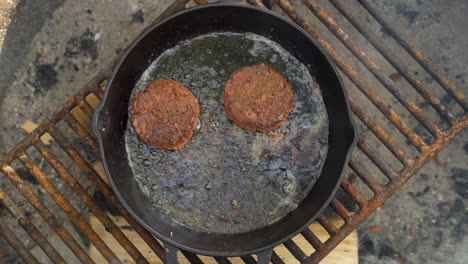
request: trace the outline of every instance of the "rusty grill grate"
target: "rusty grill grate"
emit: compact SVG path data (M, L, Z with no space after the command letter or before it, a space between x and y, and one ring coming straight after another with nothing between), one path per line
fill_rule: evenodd
M393 194L420 168L468 125L468 104L464 94L449 80L417 49L393 29L380 11L367 0L357 1L366 12L413 58L440 87L430 89L394 52L388 48L369 23L363 23L350 11L347 0L331 0L329 7L339 14L336 21L314 0L295 1L294 5L286 0L274 0L284 15L302 27L315 38L341 71L349 88L351 106L356 119L362 127L357 149L349 162L348 174L341 184L340 190L324 214L318 218L318 223L326 232L329 238L323 239L308 228L299 235L311 246L306 249L299 247L294 238L283 245L300 263L317 263L329 253L348 235L369 217L371 213ZM78 260L85 263L95 263L85 246L79 243L58 217L56 210L62 210L79 232L109 263L120 263L119 259L92 227L86 216L80 214L71 200L72 196L77 198L114 238L134 261L141 263L149 262L118 226L99 201L102 198L119 214L147 245L149 252L164 261L164 250L160 243L128 214L119 202L107 183L100 167L99 152L90 125L90 119L102 93L113 64L106 69L99 73L81 90L72 97L45 122L39 126L13 149L0 159L1 170L15 188L40 215L42 219L68 247ZM58 252L33 220L28 217L22 207L26 202L12 200L12 191L0 189L0 201L17 223L42 250L52 262L65 262L62 252ZM368 42L406 82L405 89L401 89L385 72L384 67L374 61L355 39L364 37ZM0 232L4 238L26 262L37 263L37 259L28 249L15 232L5 224L0 223ZM55 207L49 206L19 175L19 170L27 170L55 203ZM300 16L301 12L312 12L335 37L336 44L328 41L313 23ZM103 196L96 198L75 178L76 173L83 175ZM189 0L176 0L162 15L159 19L184 8ZM58 177L53 179L42 170L33 154L39 155L55 172ZM192 263L203 263L207 258L184 252L184 256ZM359 74L350 61L356 59L365 67L370 75ZM60 127L63 122L82 143L72 142L67 134ZM370 85L370 78L376 78L387 92L379 92ZM347 21L347 26L354 34L348 35L337 21ZM242 261L246 263L256 263L253 256L242 256ZM444 95L454 99L450 106L439 99ZM274 252L271 263L285 262ZM250 4L266 8L260 0L249 0ZM215 257L217 263L232 263L228 259ZM419 129L409 125L411 119L417 122ZM61 185L67 185L71 193L64 193ZM69 156L69 163L60 160L62 156ZM196 0L197 4L206 4L207 0ZM351 52L354 56L343 56L343 52ZM416 92L417 96L408 96L406 92ZM338 53L338 41L344 45ZM53 141L56 146L49 145L48 140Z

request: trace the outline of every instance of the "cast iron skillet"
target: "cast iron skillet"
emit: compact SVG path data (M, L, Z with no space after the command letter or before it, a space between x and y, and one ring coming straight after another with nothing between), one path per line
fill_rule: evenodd
M310 224L321 212L327 206L337 189L350 153L356 142L357 132L350 115L346 93L333 65L317 44L307 33L297 26L272 12L248 5L247 4L210 4L188 9L176 14L153 26L136 39L118 62L109 81L104 97L94 116L93 124L98 140L105 170L111 186L124 206L137 221L164 242L168 251L166 255L168 263L177 263L176 250L181 249L204 255L219 256L237 256L251 254L258 254L260 263L268 263L272 252L273 247L291 238ZM132 90L142 74L161 53L181 41L203 34L220 31L249 32L265 36L279 44L304 64L311 64L311 72L316 78L321 88L329 120L329 149L321 175L309 193L295 210L279 221L269 226L245 233L235 234L214 234L193 230L176 222L156 209L139 188L128 162L124 138L128 116L128 102Z

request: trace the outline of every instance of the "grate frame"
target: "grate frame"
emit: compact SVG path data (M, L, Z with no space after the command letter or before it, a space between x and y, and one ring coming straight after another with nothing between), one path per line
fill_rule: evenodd
M357 88L384 116L394 129L403 135L409 145L417 149L417 156L412 156L405 151L405 146L398 142L373 116L370 109L362 104L350 93L350 105L355 116L375 137L374 141L366 136L359 136L358 148L365 160L361 160L353 156L350 160L347 171L353 176L342 181L340 188L356 205L354 209L345 205L343 198L337 195L328 207L345 223L338 227L331 221L331 216L323 214L316 219L330 236L324 243L309 228L300 233L316 251L308 256L292 239L284 243L285 248L301 263L318 263L389 198L397 192L405 182L464 129L468 127L467 100L465 95L423 55L421 51L395 31L386 19L368 0L357 1L411 56L463 109L463 114L456 115L416 76L372 32L369 28L359 23L342 0L329 1L353 27L368 40L403 77L409 84L449 125L444 129L411 99L405 98L372 58L365 53L362 49L315 0L302 0L302 5L310 11L365 67L387 90L399 103L389 103L380 96L376 91L314 26L299 15L294 6L287 0L273 0L281 9L286 17L305 29L321 46L342 72ZM0 158L0 170L12 183L82 263L94 263L86 250L81 247L49 209L22 179L10 164L18 160L66 214L82 234L86 236L108 262L117 263L122 262L106 245L54 184L25 151L32 146L68 185L136 263L148 263L144 256L116 225L99 204L75 179L68 169L41 139L45 134L53 139L103 195L107 203L112 205L147 244L153 253L163 261L165 260L164 250L160 242L133 219L119 202L97 168L99 162L99 152L93 133L74 113L74 109L78 108L90 119L95 109L86 98L91 94L100 100L107 78L110 76L115 60L100 72L46 120L4 156ZM0 188L0 202L25 231L54 263L63 263L63 259L53 246L28 217L17 203L11 199L9 194ZM34 263L38 261L10 229L2 223L0 233L27 263ZM394 109L396 104L404 107L435 139L427 143ZM56 126L61 120L65 122L80 139L91 155L84 156ZM189 0L176 0L154 23L173 13L184 9ZM379 148L385 148L404 167L397 170L378 152ZM353 179L359 179L373 193L368 200L361 192ZM204 263L200 257L187 251L182 253L192 263ZM375 167L388 181L383 185L375 177ZM277 264L285 262L274 252L271 262ZM253 256L241 256L244 263L255 263ZM247 0L250 4L266 8L260 0ZM226 258L215 257L217 263L232 263ZM206 4L207 0L196 0L196 4Z

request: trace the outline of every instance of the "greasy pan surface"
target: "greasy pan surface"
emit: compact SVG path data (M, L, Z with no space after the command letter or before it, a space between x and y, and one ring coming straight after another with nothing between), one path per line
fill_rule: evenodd
M129 112L135 101L135 95L144 90L149 82L160 79L173 79L188 87L199 101L200 109L199 121L200 127L184 149L171 151L142 144L129 121L125 137L127 152L135 179L144 193L162 210L179 222L197 230L215 233L243 233L272 224L296 208L297 204L303 199L318 178L325 160L328 146L328 122L325 108L318 87L314 87L313 81L308 69L277 44L263 37L249 33L222 32L204 35L185 41L166 51L146 70L134 89L130 98ZM271 65L289 80L295 92L295 105L286 121L280 127L268 132L257 132L240 128L230 120L222 101L224 91L223 86L236 71L247 66L260 63Z
M301 29L273 13L261 10L250 6L218 4L193 8L177 14L150 29L138 38L118 63L110 80L102 103L95 116L94 125L99 141L103 163L110 182L115 192L129 212L145 227L163 240L183 249L202 254L231 256L255 253L272 247L295 235L312 221L328 203L337 189L350 150L355 142L356 134L354 126L350 118L345 92L334 68L320 49ZM311 74L315 76L320 86L329 121L329 148L321 175L309 193L295 210L274 224L256 230L238 234L217 234L192 230L176 222L158 210L139 188L130 166L124 139L128 118L128 105L132 91L142 74L162 52L174 46L181 41L212 32L226 32L249 32L266 37L279 44L301 62L309 67Z

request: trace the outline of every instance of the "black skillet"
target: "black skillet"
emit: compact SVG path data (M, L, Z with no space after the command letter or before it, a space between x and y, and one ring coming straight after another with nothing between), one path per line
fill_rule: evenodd
M205 5L185 10L170 17L147 30L136 39L118 62L109 81L104 97L94 116L93 125L99 143L103 164L111 186L124 206L137 221L165 243L167 263L177 263L177 250L181 249L199 254L213 256L236 256L254 254L259 255L259 263L268 263L273 248L294 236L310 224L328 204L337 190L350 154L356 142L357 131L351 118L346 93L334 67L317 43L301 28L272 12L240 3L221 3ZM196 231L178 223L157 210L143 193L136 182L128 161L124 138L128 116L128 103L132 91L142 74L161 53L181 41L207 33L220 31L249 32L265 36L278 43L304 64L308 65L320 86L329 120L329 149L321 175L308 194L295 210L279 221L269 226L245 233L235 234L216 234Z

